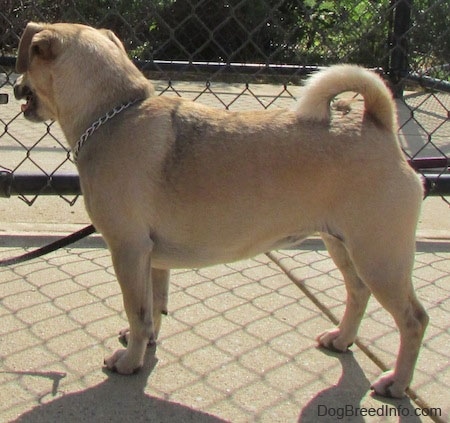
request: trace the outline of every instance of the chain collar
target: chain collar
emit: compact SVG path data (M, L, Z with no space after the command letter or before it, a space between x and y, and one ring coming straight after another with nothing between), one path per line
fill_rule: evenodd
M77 163L79 153L87 140L97 129L118 114L124 110L128 108L140 100L141 99L135 99L114 108L110 111L92 123L90 127L81 135L72 151L74 162Z

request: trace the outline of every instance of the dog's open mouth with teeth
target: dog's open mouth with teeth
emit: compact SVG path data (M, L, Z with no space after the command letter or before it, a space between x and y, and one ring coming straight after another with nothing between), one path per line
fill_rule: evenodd
M26 100L26 103L21 105L21 110L26 118L31 121L39 122L43 120L38 114L38 100L37 96L33 93L32 89L24 82L22 76L18 78L14 87L14 95L17 100Z

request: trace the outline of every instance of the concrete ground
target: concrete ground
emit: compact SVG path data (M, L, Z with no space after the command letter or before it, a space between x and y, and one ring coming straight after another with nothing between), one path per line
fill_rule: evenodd
M100 236L94 235L69 247L32 261L0 269L0 421L35 422L331 422L414 422L449 421L450 358L450 209L441 198L427 198L424 203L418 234L414 281L418 296L431 317L417 366L410 398L389 400L371 395L370 384L383 369L392 367L399 343L398 332L390 316L372 298L359 333L359 342L347 354L336 354L317 348L315 336L333 326L343 313L345 292L341 277L320 240L313 238L295 249L274 252L245 261L202 269L173 271L168 314L164 320L157 348L149 348L144 369L136 375L125 378L102 369L103 358L119 347L116 333L126 325L121 296L108 253ZM0 199L0 260L46 244L89 223L81 201L70 207L58 197L37 198L32 208L16 198ZM11 161L18 151L11 147Z
M165 318L157 348L148 350L145 368L136 376L122 377L102 369L102 358L118 347L117 331L126 325L119 286L116 281L108 252L99 236L95 235L70 247L26 263L0 269L0 393L0 420L24 422L107 422L330 422L338 420L356 422L432 422L420 405L441 412L440 421L448 421L450 376L449 360L450 260L450 228L447 205L439 198L425 200L419 232L414 280L418 296L429 312L431 320L425 337L412 388L412 399L388 400L371 395L369 386L382 370L393 365L398 344L398 333L391 317L372 299L359 333L361 342L347 354L336 354L316 348L315 336L333 325L343 312L345 291L339 274L319 239L311 239L295 249L275 252L246 261L201 269L173 271L169 316ZM49 197L30 208L18 199L0 200L0 258L12 256L45 244L88 223L81 201L66 210L67 220L64 224L57 220L63 210L60 199ZM356 416L357 412L379 413L374 416Z

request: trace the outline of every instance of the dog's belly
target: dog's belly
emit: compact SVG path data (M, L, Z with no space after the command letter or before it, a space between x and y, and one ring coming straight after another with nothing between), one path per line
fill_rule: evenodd
M171 268L200 268L225 263L229 263L253 257L259 254L279 249L291 248L301 243L310 233L303 233L301 234L294 234L276 239L268 239L261 241L255 241L248 237L246 241L232 244L222 244L219 242L208 245L208 243L194 245L190 244L174 244L163 240L159 240L155 242L152 254L152 266L156 268L168 269Z

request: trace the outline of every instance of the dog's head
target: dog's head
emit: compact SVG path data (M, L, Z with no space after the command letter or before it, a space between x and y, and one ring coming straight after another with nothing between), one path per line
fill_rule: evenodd
M99 30L79 24L43 24L30 22L27 26L20 40L16 65L16 71L22 75L17 79L14 89L15 98L27 100L21 107L26 118L35 121L50 120L59 120L62 125L61 118L66 116L66 121L82 116L90 117L104 108L108 109L122 102L137 98L145 98L152 94L152 86L135 67L129 59L121 42L111 31L103 29Z
M53 41L51 35L48 31L44 31L45 25L30 23L27 26L19 44L18 56L16 64L16 69L18 73L22 74L16 81L14 88L14 94L17 100L26 99L26 103L21 106L21 109L27 119L34 121L40 121L50 119L55 119L55 111L53 110L51 98L49 98L48 87L51 86L49 79L50 73L39 72L39 63L50 61L57 53L57 43Z

